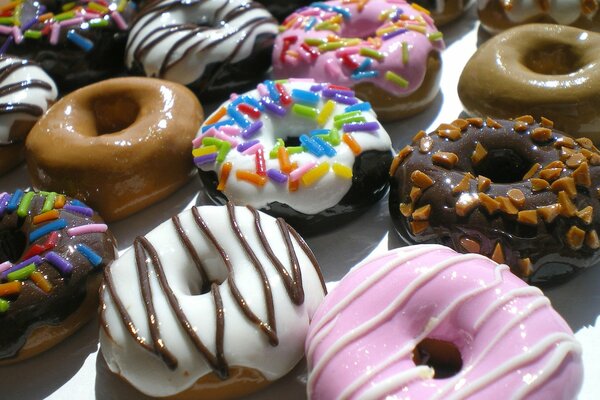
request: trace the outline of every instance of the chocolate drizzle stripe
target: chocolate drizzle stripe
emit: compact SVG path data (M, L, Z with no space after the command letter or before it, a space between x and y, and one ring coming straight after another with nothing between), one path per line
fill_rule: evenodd
M292 227L288 225L288 229L291 234L300 246L309 259L312 265L314 270L317 274L319 278L324 293L327 293L327 290L325 280L321 271L317 260L312 251L304 240Z
M37 117L42 115L43 111L40 107L32 105L27 104L11 103L0 103L0 114L17 113L22 113L31 115Z
M190 240L188 236L185 232L181 224L179 217L177 216L172 217L172 221L178 234L181 241L192 258L197 269L200 274L202 279L201 293L207 293L210 287L210 282L207 274L206 269L193 245Z
M26 60L15 60L15 62L7 65L1 68L0 69L0 81L4 81L5 80L14 72L18 70L27 66L33 65L37 65Z
M227 379L229 376L229 372L227 362L224 353L224 332L225 326L224 313L224 309L218 283L211 283L211 291L215 305L216 321L217 321L215 334L216 350L216 361L217 369L214 371L223 379Z

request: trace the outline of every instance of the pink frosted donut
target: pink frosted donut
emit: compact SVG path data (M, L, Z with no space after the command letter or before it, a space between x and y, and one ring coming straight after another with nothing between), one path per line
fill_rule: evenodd
M354 1L339 0L315 3L300 9L286 19L276 40L273 55L274 74L279 78L296 77L309 77L322 82L328 82L353 88L359 97L371 102L380 120L390 120L402 118L419 112L431 103L438 93L441 68L440 52L444 47L442 36L425 10L418 6L412 6L403 0L360 0Z
M464 399L575 399L582 383L583 371L580 346L567 324L552 308L549 301L538 288L528 286L509 272L509 268L476 254L461 255L446 247L438 245L419 245L392 250L364 263L348 274L326 298L317 311L310 326L306 346L309 370L308 393L311 399L382 399L387 397L437 400ZM455 350L457 360L452 376L437 365L448 364L447 355L436 349L436 345Z

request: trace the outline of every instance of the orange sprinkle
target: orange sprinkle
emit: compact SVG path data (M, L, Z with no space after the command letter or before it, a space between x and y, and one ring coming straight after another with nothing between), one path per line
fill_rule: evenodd
M226 113L227 112L225 107L222 107L204 122L204 125L210 125L218 122Z
M57 195L57 196L54 203L54 207L55 209L59 209L63 208L66 202L66 197L63 195Z
M59 217L59 211L55 209L43 213L35 216L34 216L32 220L33 224L37 224L48 221L58 219Z
M0 7L0 12L11 10L15 8L16 6L20 4L20 2L16 1L14 1Z
M289 174L292 170L292 164L290 163L289 156L287 149L283 146L280 146L277 151L277 154L281 171L287 174Z
M361 154L362 150L360 146L352 136L348 133L344 133L342 138L343 140L349 147L355 155Z
M40 289L47 293L48 293L53 289L53 285L45 278L43 274L37 271L35 271L31 273L30 278Z
M288 189L290 192L294 192L298 190L300 182L299 178L298 180L294 181L288 180ZM293 162L291 165L291 167L290 172L298 168L298 164L297 162Z
M0 284L0 297L9 296L11 295L20 293L22 285L20 281L11 281L13 282L3 283L5 284Z
M238 180L241 180L246 181L253 184L257 186L264 186L267 181L267 177L261 176L253 172L244 170L237 170L236 172L236 176Z
M49 12L44 14L43 14L38 17L38 20L41 22L43 22L52 18L55 15L51 12Z
M231 162L227 162L223 164L221 171L219 182L217 188L218 191L224 191L225 189L226 183L230 174L232 168L232 164Z

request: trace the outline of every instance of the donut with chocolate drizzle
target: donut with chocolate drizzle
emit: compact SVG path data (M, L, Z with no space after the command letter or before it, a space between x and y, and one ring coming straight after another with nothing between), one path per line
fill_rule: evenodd
M475 118L459 119L449 124L443 124L433 133L418 132L412 143L399 151L390 169L391 187L389 202L390 213L400 237L408 243L442 243L462 252L482 253L499 263L507 263L514 273L533 284L554 283L579 270L594 265L600 259L598 231L600 227L600 153L589 138L575 139L553 129L553 122L543 117L538 123L529 114L512 120L499 120Z
M325 293L324 282L313 254L299 235L281 219L275 219L251 207L236 207L229 203L225 206L195 207L171 218L144 237L140 236L134 242L133 248L126 252L113 267L105 271L105 283L101 291L101 349L109 368L145 394L153 396L193 396L215 399L243 395L256 390L287 373L302 358L304 341L310 319Z

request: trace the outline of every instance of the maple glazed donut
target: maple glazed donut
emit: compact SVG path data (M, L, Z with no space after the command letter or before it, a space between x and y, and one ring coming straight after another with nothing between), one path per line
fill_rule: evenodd
M387 169L393 157L390 138L377 119L369 104L358 100L350 89L329 84L293 79L288 82L265 81L255 90L233 98L224 104L206 120L193 144L194 160L209 196L217 203L229 201L239 205L249 204L275 216L284 217L288 223L303 233L316 232L347 219L378 201L386 193L388 186Z
M98 291L103 269L116 258L116 244L113 236L97 214L83 203L56 193L17 190L13 194L0 192L0 364L16 362L33 356L55 345L70 335L95 316L98 305Z
M29 134L26 144L26 156L30 176L34 185L39 189L60 191L89 203L108 221L121 219L169 195L185 183L193 173L193 165L190 153L190 142L194 137L203 119L202 108L193 93L182 85L156 79L131 77L107 80L80 89L62 98L37 123ZM53 147L52 143L62 143Z
M423 110L434 100L438 93L441 68L440 52L444 47L442 36L427 13L417 5L412 6L402 0L372 0L349 2L343 0L313 3L310 7L302 8L287 18L283 23L280 34L276 38L273 56L273 73L278 78L296 77L301 78L313 78L318 81L349 87L356 91L358 97L370 102L381 120L393 120L409 116Z
M199 96L209 98L208 93L213 95L228 94L235 90L246 87L260 79L270 66L270 60L274 38L277 33L277 22L269 12L260 4L249 0L215 0L211 1L193 0L162 0L149 3L143 7L132 26L127 45L125 62L130 72L177 82L186 85Z
M490 39L481 46L467 63L461 75L458 86L458 94L467 112L473 116L488 115L493 118L508 118L522 114L524 110L538 119L544 116L554 121L556 128L574 136L585 136L600 142L600 110L596 106L600 101L600 53L596 50L600 45L600 34L560 25L542 24L530 24L510 29Z
M101 293L101 350L109 368L145 394L157 397L224 399L248 394L283 376L295 366L303 356L304 341L311 317L325 295L325 286L317 263L311 251L299 235L281 219L275 219L250 207L236 207L229 203L225 206L194 207L165 222L145 236L136 238L132 249L121 256L113 266L105 271L105 283Z
M434 20L437 26L445 25L461 16L465 11L465 10L471 6L474 0L416 0L415 3L423 7L431 12L431 16Z
M600 17L598 0L571 0L549 1L509 0L478 0L478 13L482 27L492 34L517 25L531 23L550 23L574 26L585 30L600 31Z
M434 133L426 134L421 131L410 144L398 152L390 171L392 178L389 203L391 216L401 237L408 243L440 242L462 252L481 253L500 263L507 263L515 274L533 283L540 284L559 280L572 273L593 265L600 259L598 231L600 227L600 204L597 196L600 185L600 153L588 138L574 139L553 129L551 120L543 119L538 123L529 115L511 121L474 118L441 125Z
M0 175L15 167L24 159L24 142L27 135L34 124L57 98L57 89L53 80L35 63L14 57L0 55Z
M544 399L569 400L577 398L583 379L581 348L569 327L538 288L527 285L512 274L506 265L500 265L478 254L458 254L447 247L436 245L417 245L391 250L363 263L342 279L338 286L329 293L314 315L306 342L306 350L309 373L307 387L309 399L377 399L392 398L441 400L472 399Z

